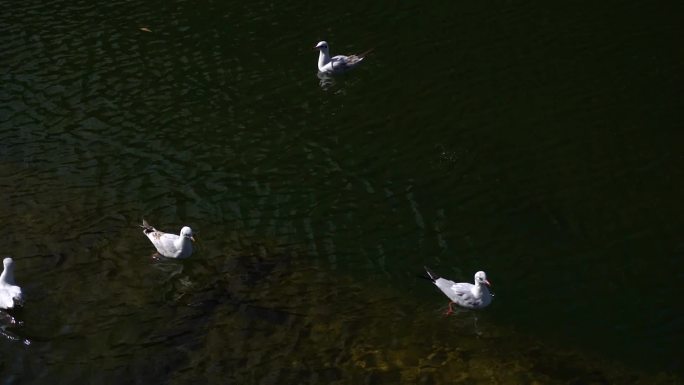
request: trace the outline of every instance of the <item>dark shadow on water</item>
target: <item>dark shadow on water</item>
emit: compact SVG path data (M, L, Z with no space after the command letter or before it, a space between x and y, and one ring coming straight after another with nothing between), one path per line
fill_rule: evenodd
M459 311L447 318L435 304L419 305L412 298L397 298L385 288L313 267L304 262L301 250L295 253L257 243L230 256L216 256L209 260L184 260L185 269L170 268L178 263L154 265L168 274L175 294L166 296L158 310L165 317L144 319L134 328L150 330L132 344L115 345L105 356L112 374L117 380L154 381L158 383L192 383L198 381L209 383L326 383L330 384L371 383L385 384L412 383L530 384L607 383L643 384L671 383L671 376L656 377L633 371L616 363L598 360L584 353L545 345L531 337L496 325L486 312ZM216 274L217 266L231 265L230 272ZM178 284L183 280L192 281L192 285Z

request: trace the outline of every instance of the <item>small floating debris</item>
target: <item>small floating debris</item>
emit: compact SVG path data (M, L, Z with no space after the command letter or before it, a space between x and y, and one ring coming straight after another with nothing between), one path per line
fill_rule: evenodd
M152 30L146 27L142 27L141 26L140 31L146 32L150 32L151 34Z

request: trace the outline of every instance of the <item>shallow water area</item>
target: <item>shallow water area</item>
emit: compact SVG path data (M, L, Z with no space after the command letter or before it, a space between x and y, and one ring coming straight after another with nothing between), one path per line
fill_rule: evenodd
M545 3L469 4L376 3L353 6L343 3L132 2L28 1L6 4L0 18L1 79L0 96L0 254L14 257L16 279L28 298L25 307L7 313L23 324L3 327L9 338L0 338L0 376L6 384L158 383L315 384L559 384L576 383L681 384L684 315L671 297L682 289L684 162L678 89L684 52L672 43L682 28L678 12L645 2L550 5ZM421 276L424 265L456 281L470 281L476 270L486 270L496 295L490 308L443 317L448 299ZM154 249L139 227L143 217L160 230L176 233L186 224L196 233L195 253L184 261L153 257ZM317 77L315 42L327 39L333 55L375 49L362 67L333 79Z

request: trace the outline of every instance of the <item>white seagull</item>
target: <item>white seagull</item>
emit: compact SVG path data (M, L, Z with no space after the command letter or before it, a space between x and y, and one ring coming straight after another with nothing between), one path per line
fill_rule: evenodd
M319 72L326 74L336 74L344 72L353 68L363 61L366 55L371 52L371 49L361 54L345 56L346 55L339 55L330 57L329 52L329 47L327 41L321 41L314 47L319 50L318 67Z
M187 258L192 254L193 250L192 242L194 241L192 230L189 226L184 226L181 230L179 235L161 232L150 225L144 218L142 223L143 232L150 240L160 255L169 258Z
M14 278L14 273L13 258L4 258L3 262L4 268L3 272L0 275L0 308L5 309L10 309L23 304L23 296L21 288L15 285Z
M474 280L475 284L467 283L457 283L440 277L428 268L424 267L430 279L446 296L450 298L449 309L446 313L447 316L453 312L452 305L455 304L462 307L472 309L478 309L486 307L491 303L492 297L488 288L491 284L487 279L485 271L478 271L474 276Z

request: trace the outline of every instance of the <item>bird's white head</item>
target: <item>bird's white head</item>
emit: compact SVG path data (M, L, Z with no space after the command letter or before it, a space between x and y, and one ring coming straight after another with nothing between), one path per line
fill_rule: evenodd
M7 284L14 285L13 266L13 259L9 257L6 258L4 258L3 263L4 268L0 276L0 284Z
M491 286L490 282L487 279L486 273L483 271L478 271L474 276L476 285L477 284L486 284L487 286Z
M314 48L327 53L328 51L328 43L325 41L321 41L317 43L317 44Z
M195 241L193 237L193 233L191 228L187 226L184 226L181 230L180 235L181 237L185 237L190 239L193 241Z

